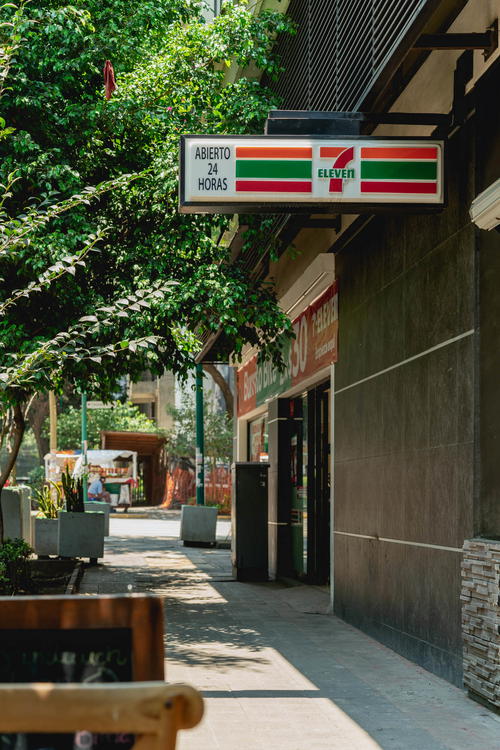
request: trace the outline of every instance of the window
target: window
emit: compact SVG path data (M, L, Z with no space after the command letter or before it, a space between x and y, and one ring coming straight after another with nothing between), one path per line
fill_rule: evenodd
M249 422L248 429L248 460L256 462L267 462L269 457L268 454L268 436L267 415L265 415Z

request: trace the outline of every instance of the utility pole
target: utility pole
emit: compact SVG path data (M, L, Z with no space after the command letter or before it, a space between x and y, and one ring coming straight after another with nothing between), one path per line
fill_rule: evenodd
M205 504L204 457L204 416L203 393L203 368L201 363L196 364L196 504L202 506Z
M81 431L82 453L83 477L83 499L85 503L88 499L87 465L87 396L86 391L82 391L81 398Z
M49 415L50 435L49 448L51 453L57 453L57 412L56 397L54 391L49 391Z

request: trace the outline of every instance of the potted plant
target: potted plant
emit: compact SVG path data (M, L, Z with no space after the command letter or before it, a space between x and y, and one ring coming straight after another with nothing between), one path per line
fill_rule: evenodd
M28 567L28 559L34 550L29 545L24 539L17 538L13 539L6 539L0 546L0 592L10 594L15 594L19 591L27 591L30 587L29 583L30 573Z
M84 507L83 490L83 482L85 478L72 476L67 468L62 475L62 486L66 504L66 510L59 513L59 554L64 557L88 557L93 564L104 554L105 515L101 512L86 512Z
M40 490L34 489L35 495L38 502L38 514L35 520L35 524L34 545L36 554L41 557L59 554L58 543L59 527L58 514L64 508L64 503L61 490L57 484L53 482L47 482Z

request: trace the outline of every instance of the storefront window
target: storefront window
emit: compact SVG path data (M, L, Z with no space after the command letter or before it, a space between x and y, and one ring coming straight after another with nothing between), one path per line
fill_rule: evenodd
M249 422L248 430L248 460L256 462L267 462L269 457L268 454L268 437L267 414Z

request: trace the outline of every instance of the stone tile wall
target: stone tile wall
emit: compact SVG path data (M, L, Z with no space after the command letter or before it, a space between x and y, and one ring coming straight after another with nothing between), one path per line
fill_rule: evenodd
M464 643L464 683L472 691L496 707L500 709L500 541L481 539L465 540L462 568L462 623Z

